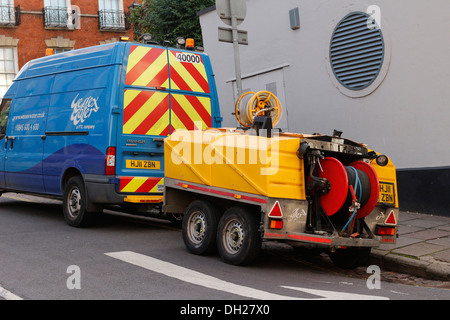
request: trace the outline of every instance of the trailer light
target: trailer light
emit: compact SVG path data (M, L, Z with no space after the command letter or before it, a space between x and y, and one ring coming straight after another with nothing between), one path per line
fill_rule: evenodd
M376 163L380 166L386 166L388 164L389 160L387 156L381 154L376 157Z
M45 55L48 56L50 56L54 54L54 49L52 48L47 48L46 51Z
M376 226L376 232L375 230L376 235L385 236L394 236L396 233L396 229L395 227L387 226Z
M283 227L283 220L280 220L270 219L270 228L273 229L282 229Z
M116 147L108 147L106 152L105 163L105 175L115 175L116 163Z

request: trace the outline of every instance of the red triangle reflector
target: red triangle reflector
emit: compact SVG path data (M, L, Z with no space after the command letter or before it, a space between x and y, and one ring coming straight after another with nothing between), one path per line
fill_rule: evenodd
M385 219L385 224L394 225L398 224L397 223L394 212L394 210L391 210L386 220Z
M282 211L280 205L278 201L276 201L269 213L268 216L272 218L282 218L283 216Z

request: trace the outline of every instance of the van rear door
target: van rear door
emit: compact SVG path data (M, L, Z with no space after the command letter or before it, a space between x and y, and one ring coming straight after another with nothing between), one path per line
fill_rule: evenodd
M209 83L208 75L204 61L204 56L198 53L188 51L172 49L168 51L170 69L171 113L171 119L172 131L181 129L186 130L206 129L208 127L212 127L212 114L211 91Z
M163 139L177 130L187 130L204 129L208 127L219 127L221 122L216 90L209 58L204 54L179 49L167 49L163 47L145 45L129 44L128 53L128 59L124 65L123 111L119 122L116 169L116 174L119 178L119 192L135 195L149 195L162 194L164 185L164 166Z
M133 195L153 195L162 193L164 184L163 137L170 134L169 70L167 60L167 53L165 48L130 44L128 48L128 61L123 65L125 75L122 101L123 109L119 123L116 156L116 174L118 178L118 192Z

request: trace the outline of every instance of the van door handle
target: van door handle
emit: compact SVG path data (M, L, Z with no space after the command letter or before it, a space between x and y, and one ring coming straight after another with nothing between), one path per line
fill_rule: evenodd
M7 148L7 144L9 140L11 140L10 147L12 150L13 148L14 139L15 141L16 137L12 136L6 136L5 139L5 149Z
M10 145L10 149L13 149L14 141L16 138L17 137L12 136L11 138L10 136L8 140L11 140Z

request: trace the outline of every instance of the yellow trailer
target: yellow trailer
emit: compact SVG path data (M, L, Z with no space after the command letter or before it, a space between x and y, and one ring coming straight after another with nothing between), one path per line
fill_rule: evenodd
M182 232L185 245L191 253L203 255L217 249L222 259L229 264L241 265L249 263L258 255L262 241L276 240L288 243L296 247L311 247L329 250L331 259L340 267L354 267L362 263L368 257L371 248L383 243L395 243L397 235L398 203L395 167L387 157L370 150L364 145L341 137L339 131L331 135L282 133L271 128L271 123L263 122L272 116L266 113L266 117L253 117L256 123L263 118L262 125L249 128L230 128L189 131L178 131L164 140L165 188L163 209L166 213L183 214Z

